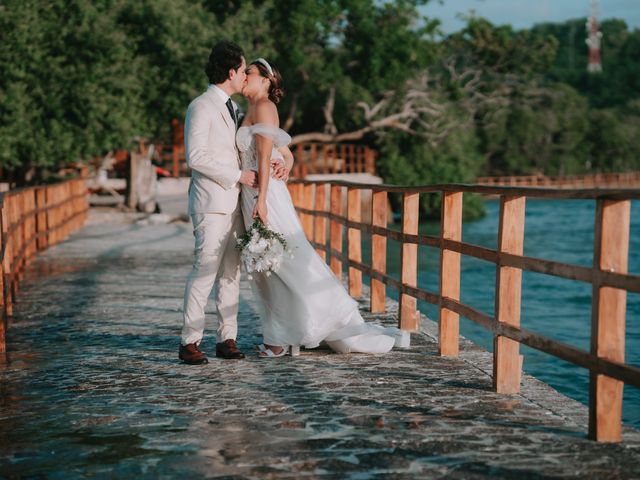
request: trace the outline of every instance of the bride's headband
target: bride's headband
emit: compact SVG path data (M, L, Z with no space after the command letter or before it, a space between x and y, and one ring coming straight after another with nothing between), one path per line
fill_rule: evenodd
M273 71L271 67L267 61L263 58L258 58L251 63L259 63L265 67L271 76L274 76Z

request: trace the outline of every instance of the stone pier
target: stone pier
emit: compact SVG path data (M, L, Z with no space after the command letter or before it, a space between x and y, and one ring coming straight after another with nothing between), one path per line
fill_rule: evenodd
M558 478L640 478L640 433L626 427L622 444L600 444L587 440L587 408L525 374L520 395L498 395L492 391L491 354L463 339L459 359L438 357L434 323L423 318L423 331L412 336L412 346L383 355L338 355L326 350L303 351L300 357L264 360L250 353L261 339L257 305L246 280L242 282L238 344L249 355L242 362L212 359L207 366L185 366L177 360L183 290L192 257L191 225L179 219L166 223L168 213L158 218L93 209L86 227L67 241L43 253L28 270L8 330L7 355L0 367L0 478L223 478L227 479L316 478L338 479L483 478L553 479ZM368 314L366 298L361 300L362 310L368 321L394 325L397 305L390 301L386 315ZM213 353L215 306L210 302L204 352Z

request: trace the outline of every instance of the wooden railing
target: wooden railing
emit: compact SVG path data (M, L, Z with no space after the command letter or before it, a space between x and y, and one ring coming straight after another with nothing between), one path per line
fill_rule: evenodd
M538 187L569 188L640 188L640 172L625 172L621 173L600 173L594 174L551 177L543 175L515 176L485 177L481 177L477 178L476 183L480 185L499 186Z
M362 173L376 174L375 162L376 152L367 146L350 144L314 143L296 144L293 150L295 159L292 176L303 180L309 174L329 174Z
M0 323L0 353L5 352L5 337L7 317L13 315L13 307L26 266L35 258L37 252L62 241L71 233L83 225L87 215L88 207L87 189L84 179L74 179L56 184L13 190L0 195L0 237L2 246L0 268L0 310L2 317Z
M399 328L411 331L419 329L418 299L439 306L439 353L443 356L458 356L460 314L494 333L494 389L500 393L518 393L520 386L522 362L518 347L523 344L590 370L589 413L589 437L601 441L620 441L623 383L640 388L640 368L624 363L625 318L627 292L640 293L640 275L627 273L631 199L640 199L640 190L562 190L454 185L403 187L384 185L367 185L336 181L329 182L293 181L288 184L306 234L322 257L329 260L333 272L341 278L344 263L348 268L349 291L354 296L361 296L363 272L371 278L370 308L372 312L384 312L387 285L399 292ZM592 284L592 338L589 352L535 333L520 327L521 279L524 270ZM593 199L596 203L594 262L592 268L523 256L525 208L526 197L556 199ZM499 196L501 201L497 250L462 242L463 193L474 193ZM496 264L495 313L493 317L460 302L461 255L466 255ZM434 247L440 250L440 282L438 293L417 287L417 245ZM418 234L420 194L439 194L443 195L440 231L440 237ZM399 281L386 273L387 239L401 242L401 268ZM387 206L389 192L403 195L401 231L388 229ZM361 222L361 190L372 190L372 222ZM371 233L371 265L362 263L361 232ZM343 228L347 230L348 253L343 253ZM347 189L346 216L343 210L342 193Z

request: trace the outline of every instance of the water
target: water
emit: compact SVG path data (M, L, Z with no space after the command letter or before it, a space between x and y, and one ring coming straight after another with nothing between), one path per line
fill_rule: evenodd
M521 324L523 328L588 351L590 346L591 314L591 284L523 271ZM528 200L526 208L524 255L589 267L593 261L595 200ZM544 381L568 396L584 403L588 403L588 370L522 345L521 352L524 356L524 371ZM495 265L478 259L462 256L461 297L462 302L490 315L494 315ZM495 249L497 244L499 200L486 201L487 215L482 220L463 224L463 241ZM629 293L627 299L625 363L640 366L640 294ZM437 249L419 246L419 262L418 287L437 293L439 281L439 254ZM640 202L632 202L629 273L640 274ZM624 386L623 419L626 423L640 428L640 389L630 386ZM483 328L462 317L460 324L461 334L492 352L492 335ZM389 241L387 265L390 274L399 279L400 249L398 242ZM420 301L417 307L430 318L436 320L438 316L437 307ZM439 224L421 224L421 233L439 235ZM368 264L371 257L367 241L363 257ZM388 295L397 298L397 292L388 287Z

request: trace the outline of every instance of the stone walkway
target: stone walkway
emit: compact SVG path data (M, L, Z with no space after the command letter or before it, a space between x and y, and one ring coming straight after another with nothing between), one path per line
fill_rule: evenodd
M139 217L93 211L86 227L68 241L44 253L28 271L8 333L8 356L0 366L0 478L253 478L334 478L338 479L479 478L640 478L640 433L626 429L624 443L613 446L586 441L586 408L526 375L521 395L503 396L491 392L491 356L465 340L459 360L438 358L432 323L426 321L423 333L412 336L412 347L381 356L333 354L327 351L308 351L295 358L260 360L251 355L244 361L211 360L209 365L196 367L179 364L177 357L184 280L190 267L192 243L190 224L182 222L154 225L151 221L132 222ZM248 353L261 338L257 308L246 281L242 282L239 344ZM395 305L390 301L388 314L374 317L362 310L369 320L392 325ZM215 310L211 301L208 334L202 347L208 354L213 351L211 320Z

